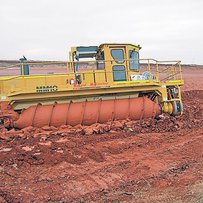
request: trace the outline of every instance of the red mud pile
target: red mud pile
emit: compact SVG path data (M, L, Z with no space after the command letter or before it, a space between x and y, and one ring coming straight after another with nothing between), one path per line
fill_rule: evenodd
M194 91L183 92L184 110L184 114L180 116L172 117L166 114L161 115L158 119L145 119L138 121L133 121L129 119L120 121L116 121L108 122L104 124L99 124L97 123L90 126L84 126L78 125L74 127L66 125L60 126L62 127L57 128L53 126L45 126L41 128L32 127L32 126L19 130L13 129L9 130L2 128L0 132L0 139L5 139L7 140L15 138L21 138L25 139L30 137L47 136L58 135L65 136L70 135L74 136L79 135L84 135L101 134L109 132L124 132L143 133L160 132L164 132L177 131L183 128L190 128L197 127L202 125L202 102L201 98L203 98L203 91L198 90Z
M58 129L53 127L44 127L39 129L31 127L18 131L13 129L9 130L2 129L0 140L0 202L75 202L187 202L198 202L202 196L202 181L203 157L202 153L203 143L203 129L202 125L203 101L203 91L191 91L187 92L183 92L184 114L178 117L172 117L164 115L159 119L151 119L139 121L116 121L103 124L98 124L84 127L80 126L74 127L66 126L62 126Z

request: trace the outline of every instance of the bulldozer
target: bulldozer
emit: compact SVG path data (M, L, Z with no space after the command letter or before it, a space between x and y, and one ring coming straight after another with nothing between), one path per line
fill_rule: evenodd
M96 123L104 123L109 121L129 119L136 120L157 117L163 113L167 113L173 116L179 115L183 113L183 107L181 97L181 91L180 87L185 83L182 78L181 61L160 61L153 59L140 59L140 45L108 43L105 43L98 46L83 46L71 47L69 54L69 61L57 62L28 62L25 57L21 59L20 63L7 67L0 68L0 122L4 127L22 129L29 126L39 127L48 126L53 126L58 127L62 125L90 125Z

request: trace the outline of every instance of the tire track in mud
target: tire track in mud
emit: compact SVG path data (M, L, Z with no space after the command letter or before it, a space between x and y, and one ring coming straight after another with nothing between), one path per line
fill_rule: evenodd
M114 144L119 148L124 149L120 152L118 149L117 153L108 153L99 146L95 145L94 147L105 155L105 160L102 162L96 162L90 159L86 162L80 165L74 165L63 162L54 166L50 166L49 169L45 169L44 174L42 170L42 175L37 174L41 167L40 166L32 166L32 169L35 179L30 177L31 185L27 185L32 188L35 182L40 183L41 187L47 190L51 187L50 183L52 182L59 187L61 180L59 177L68 177L63 185L63 189L68 193L69 198L75 199L76 198L89 195L100 192L102 190L108 190L113 187L120 185L124 185L129 182L135 180L149 179L150 177L160 173L161 170L163 173L173 166L174 169L179 163L179 159L182 157L177 157L177 154L188 149L190 145L201 143L203 135L195 136L193 131L192 133L194 135L176 136L174 134L174 138L178 144L173 145L175 141L171 143L165 136L161 138L162 142L158 149L156 142L155 136L158 136L160 140L160 134L152 135L149 134L142 138L134 137L129 137L124 140L120 140L109 141L104 148L106 149ZM162 163L161 159L165 161L166 163ZM145 141L140 143L140 139ZM146 154L148 150L151 154ZM21 179L26 178L21 175ZM38 178L36 180L36 173ZM102 145L99 142L98 145ZM175 153L176 157L173 157ZM169 158L168 162L166 158ZM173 164L175 160L175 165ZM35 190L38 188L33 188Z
M114 184L110 185L108 193L111 191L117 190L117 188L123 187L127 189L129 185L133 185L132 183L143 181L148 185L148 182L153 183L154 179L167 179L169 176L178 175L178 176L186 173L188 176L189 172L195 176L193 171L196 166L199 166L199 170L200 172L203 166L203 160L201 150L203 147L203 136L199 136L195 138L197 139L192 139L184 141L180 144L171 147L166 151L170 151L170 153L166 154L163 145L158 151L154 151L153 156L149 155L141 156L139 160L140 164L138 163L135 168L133 160L129 166L128 165L129 170L125 171L122 177L122 183L118 186ZM199 150L192 157L188 157L185 160L185 151L187 151L188 147L197 147L199 143ZM112 164L112 167L106 165L106 168L112 172L116 170L116 164ZM160 159L163 159L166 164L160 164ZM203 174L199 172L198 176L203 178ZM122 162L125 162L123 156L122 158L116 157L122 160ZM194 178L193 183L199 178L195 177ZM91 198L95 195L93 194L89 194ZM177 154L181 154L181 156L177 158ZM98 175L98 171L94 171ZM192 184L192 180L190 180L190 184ZM169 160L165 159L167 157ZM202 164L197 164L201 162ZM86 195L86 199L87 197L89 195ZM196 155L199 154L199 157ZM136 187L133 188L136 190ZM159 155L164 154L161 156ZM170 155L170 159L169 158Z
M177 163L177 157L169 160L171 161L166 164L161 163L160 160L157 160L157 156L161 158L161 154L164 154L164 157L162 155L162 157L164 160L165 163L166 161L164 158L167 157L167 159L169 155L164 152L165 150L164 151L165 146L162 146L162 149L157 150L159 151L150 152L154 154L152 155L145 155L145 157L141 151L139 156L137 152L136 153L139 158L140 159L133 159L134 155L133 153L130 158L130 156L127 156L129 157L125 160L126 155L124 157L122 153L120 158L120 156L115 157L118 159L123 161L121 162L126 164L130 162L129 166L126 167L131 170L128 173L125 169L125 173L129 174L127 178L126 175L127 174L123 174L122 180L125 182L128 177L134 180L133 175L135 174L136 178L138 173L139 173L138 177L144 177L142 176L149 174L147 173L149 172L145 173L145 169L147 171L151 170L154 172L150 172L154 174L155 174L161 170L161 171L165 171L168 170L168 166L169 168L171 163L172 165L174 160L175 159ZM108 163L105 163L107 168L108 168L108 173L117 171L116 170L118 165L119 166L121 164L120 161L113 163L113 161L111 161L111 164L113 164L113 167L108 166ZM179 150L174 149L177 148L181 145L177 145L167 149L170 150L175 151L173 154ZM191 140L187 141L189 142L183 142L182 145L183 146L189 143L191 144ZM99 172L97 171L93 172L98 175L103 171L99 170ZM196 142L198 138L194 140L192 140L192 142ZM133 168L134 172L132 173L131 171ZM136 165L136 167L133 167L133 165ZM198 142L202 140L203 140L203 139L199 140L198 141ZM127 153L130 154L130 151ZM183 148L180 150L183 150L184 146ZM142 172L144 169L144 173ZM104 171L106 171L105 168ZM114 182L113 186L115 184Z

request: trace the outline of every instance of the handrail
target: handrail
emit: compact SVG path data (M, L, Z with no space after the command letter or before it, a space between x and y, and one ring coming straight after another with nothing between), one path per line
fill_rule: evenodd
M58 61L54 62L56 61L46 62L26 62L27 65L46 65L61 64L82 63L100 62L115 62L115 60L93 60L91 61ZM176 65L180 63L182 62L178 60L158 60L151 58L147 58L145 59L122 59L122 61L149 61L147 62L153 61L157 63L177 63L173 65ZM0 70L2 70L12 68L17 66L21 66L23 63L18 63L16 64L2 68L0 68ZM119 60L118 58L117 60Z
M162 81L169 79L168 78L178 75L178 73L173 73L175 74L170 75L167 77L163 79L160 80Z
M73 75L77 76L80 75L90 75L97 74L95 75L104 74L111 74L115 72L122 72L120 73L124 72L122 70L120 71L112 71L96 72L98 73L93 72L89 72L85 71L77 73L72 72L68 73L68 75L71 75L69 76ZM41 74L39 75L25 75L11 76L4 80L5 81L14 80L12 79L21 78L27 78L31 76L39 76L43 77L52 76L52 75L45 74ZM169 76L162 79L159 81L164 81L164 80L176 75L178 75L178 73L174 73L176 74L170 74ZM67 75L67 73L65 74L58 73L58 74L57 73L53 75L58 75L59 75L63 76L64 74L64 76ZM148 80L158 80L154 78L152 79L152 78ZM126 73L132 72L130 71L126 71Z
M177 60L164 60L160 61L152 58L147 59L143 58L144 59L122 59L123 63L133 61L139 61L140 63L140 72L143 71L148 71L149 73L154 75L157 81L162 81L176 75L182 79L181 61ZM11 80L16 78L34 76L39 76L46 77L52 75L63 75L88 74L92 74L92 73L88 73L86 69L86 71L81 71L81 70L76 73L71 69L76 63L80 65L81 64L85 65L86 64L92 64L94 65L100 62L105 64L106 63L111 62L111 63L116 61L120 59L115 59L117 60L108 60L76 61L65 61L33 62L27 62L25 63L26 65L35 66L42 65L45 67L41 67L45 70L47 69L47 70L51 68L50 65L64 64L64 67L54 67L54 69L60 68L64 68L65 72L61 73L56 73L52 74L44 73L46 74L41 74L19 75L13 75L7 76L9 77L4 80ZM24 63L18 63L17 64L2 68L0 68L0 72L2 70L6 70L12 68L21 66L25 66L24 65ZM114 73L114 71L109 72L104 69L100 69L105 72L103 73L106 74ZM129 78L129 72L133 72L133 70L130 70L126 69L126 73L128 78ZM171 66L169 67L164 68L166 67L159 68L163 65L167 66ZM168 76L162 79L164 73ZM92 71L94 75L96 73L92 69ZM50 67L46 67L47 64ZM145 66L143 67L142 65L146 65L146 68ZM87 70L91 72L91 69ZM97 71L101 71L98 68ZM143 68L145 69L147 70L143 70Z

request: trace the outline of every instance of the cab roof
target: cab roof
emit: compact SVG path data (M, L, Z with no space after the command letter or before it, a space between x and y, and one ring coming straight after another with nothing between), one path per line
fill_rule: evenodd
M100 45L99 48L101 48L106 45L109 46L120 46L118 45L123 46L129 46L134 47L139 49L143 48L139 45L136 45L128 43L104 43Z

